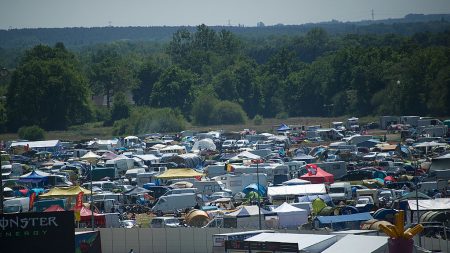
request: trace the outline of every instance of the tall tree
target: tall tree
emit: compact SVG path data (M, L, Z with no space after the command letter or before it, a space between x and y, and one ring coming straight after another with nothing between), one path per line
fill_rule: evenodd
M37 125L48 130L62 130L73 124L79 124L85 122L91 118L91 111L89 103L90 99L90 94L86 79L81 73L78 63L73 54L67 51L61 42L53 48L41 45L37 46L26 52L25 56L17 68L13 73L7 96L7 105L8 121L10 129L14 131L23 126Z

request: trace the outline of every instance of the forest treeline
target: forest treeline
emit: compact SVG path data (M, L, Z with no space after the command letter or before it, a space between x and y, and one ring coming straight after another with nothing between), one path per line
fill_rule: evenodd
M450 115L450 31L415 33L411 35L391 34L331 34L321 28L314 28L302 35L259 37L243 39L227 29L218 30L200 24L194 31L182 28L176 31L167 43L117 41L112 43L98 44L73 51L66 48L63 43L57 43L53 46L40 45L27 49L7 76L0 77L4 88L0 92L7 97L1 112L3 131L14 131L23 126L37 125L47 130L62 129L86 122L101 121L114 126L115 134L137 134L152 131L177 131L184 128L187 122L197 125L240 123L248 119L303 116L378 115L384 114L401 115L411 114L441 116ZM106 98L106 108L92 106L91 96L104 94Z

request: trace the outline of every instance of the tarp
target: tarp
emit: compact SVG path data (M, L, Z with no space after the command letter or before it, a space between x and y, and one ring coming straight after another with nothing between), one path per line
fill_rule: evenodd
M326 192L325 184L307 184L303 185L292 185L278 186L268 187L268 196L274 197L275 196L303 195L320 194L325 194Z
M281 124L279 128L278 127L277 131L287 131L292 129L285 124Z
M280 229L281 228L296 228L308 222L308 214L307 210L295 207L285 202L282 205L273 210L273 212L277 213L278 217L279 217L278 221Z
M373 219L372 215L368 212L364 212L364 213L351 214L347 215L327 216L317 216L316 219L322 224L327 224L344 222L363 221Z
M311 182L312 184L325 183L334 183L334 176L318 167L316 169L316 173L314 174L310 173L306 173L306 174L300 177L300 179L306 180Z
M186 168L178 168L176 169L170 169L158 176L156 176L156 178L163 179L185 178L189 178L200 177L204 175L192 169Z
M85 195L90 195L91 191L84 188L80 186L72 186L70 187L63 187L65 188L60 187L56 187L52 188L49 192L42 194L38 197L46 198L50 198L55 197L53 198L62 197L74 197L78 195L78 193L82 191Z
M26 176L20 176L19 181L19 182L28 183L38 183L47 180L48 178L49 177L45 176L39 174L35 171L34 170Z
M450 198L437 198L435 199L420 199L418 200L419 206L419 211L423 211L442 210L450 210ZM416 200L408 200L408 205L410 210L417 210Z

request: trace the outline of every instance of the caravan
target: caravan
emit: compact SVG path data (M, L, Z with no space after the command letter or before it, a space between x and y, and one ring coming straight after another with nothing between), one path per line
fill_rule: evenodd
M232 194L236 194L237 193L242 192L245 187L253 183L257 183L258 181L258 176L259 178L259 184L267 188L268 183L267 179L267 175L263 173L255 174L257 173L253 173L249 174L244 174L238 175L228 174L220 176L214 177L213 180L218 181L220 181L225 187L227 189L231 190Z

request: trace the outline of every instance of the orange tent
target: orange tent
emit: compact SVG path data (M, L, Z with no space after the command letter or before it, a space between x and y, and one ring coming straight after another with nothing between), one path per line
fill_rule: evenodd
M299 178L305 180L309 181L314 184L321 183L330 183L328 184L334 183L334 175L331 174L323 170L319 167L313 164L309 165L309 164L305 167L308 169L308 173L307 173Z

